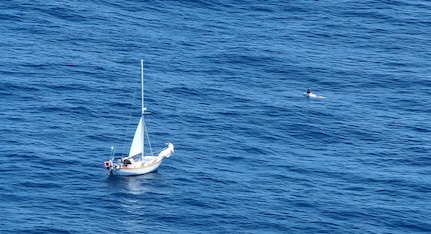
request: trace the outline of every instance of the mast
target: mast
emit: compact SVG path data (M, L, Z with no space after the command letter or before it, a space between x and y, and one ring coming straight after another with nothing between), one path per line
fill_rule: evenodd
M142 123L141 130L142 148L141 158L143 159L144 156L145 142L144 136L145 137L144 131L145 133L144 114L145 110L144 103L144 75L143 64L144 62L142 58L141 61L141 106L142 110L141 119Z

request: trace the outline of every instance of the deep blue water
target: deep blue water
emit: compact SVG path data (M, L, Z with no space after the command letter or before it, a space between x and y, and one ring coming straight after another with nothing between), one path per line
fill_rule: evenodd
M422 0L310 1L115 1L102 0L34 1L12 0L0 3L0 153L2 161L0 169L0 232L5 233L419 233L431 233L431 45L431 2ZM153 147L159 151L167 140L176 145L176 154L164 161L157 173L127 178L109 178L102 163L109 158L110 148L114 144L119 152L127 152L139 115L140 59L145 59L146 103L151 114L146 119ZM309 87L326 99L306 99L302 93Z

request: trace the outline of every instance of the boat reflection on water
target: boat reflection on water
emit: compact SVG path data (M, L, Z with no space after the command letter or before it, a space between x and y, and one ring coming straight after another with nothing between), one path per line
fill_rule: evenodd
M163 180L164 176L158 173L148 173L148 174L137 176L121 177L115 176L111 176L107 177L107 184L109 191L113 194L118 194L118 195L122 194L139 195L147 193L161 193L161 189L157 187L158 181Z
M166 182L163 174L155 173L149 173L144 175L123 177L121 176L109 176L106 180L107 190L108 188L109 199L115 200L115 206L111 207L113 213L140 218L144 218L153 215L154 206L160 205L160 203L154 201L159 199L165 192L159 186ZM116 220L115 227L121 227L122 232L127 233L139 233L143 230L151 230L154 228L153 224L146 222L139 222L135 219L124 219L120 218Z

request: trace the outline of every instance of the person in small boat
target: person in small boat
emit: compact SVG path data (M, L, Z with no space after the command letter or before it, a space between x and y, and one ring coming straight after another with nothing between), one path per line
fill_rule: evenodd
M312 93L310 88L308 88L306 93L309 94L311 94Z

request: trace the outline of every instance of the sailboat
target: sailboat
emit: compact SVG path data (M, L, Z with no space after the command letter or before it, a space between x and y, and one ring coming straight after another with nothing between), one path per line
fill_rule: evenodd
M141 60L141 105L142 113L140 119L136 128L128 156L116 158L115 155L115 148L111 146L111 156L109 161L105 161L103 166L108 170L110 175L126 176L141 175L156 171L161 164L164 158L169 158L174 152L174 145L168 141L165 148L157 155L153 155L152 151L147 155L145 153L145 140L147 139L150 150L151 151L151 146L146 128L144 115L148 114L144 105L144 83L143 60Z

